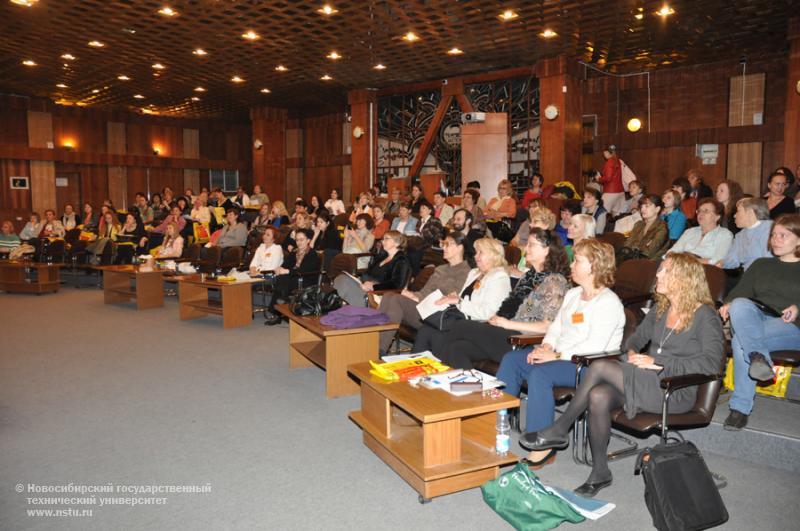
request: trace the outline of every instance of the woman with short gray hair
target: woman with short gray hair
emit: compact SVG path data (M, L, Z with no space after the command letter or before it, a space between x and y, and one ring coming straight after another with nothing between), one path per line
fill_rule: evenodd
M769 236L772 226L769 209L766 200L759 198L744 198L737 202L734 220L740 231L734 237L733 243L725 257L718 265L725 269L736 269L741 268L745 270L758 258L773 256L768 249Z

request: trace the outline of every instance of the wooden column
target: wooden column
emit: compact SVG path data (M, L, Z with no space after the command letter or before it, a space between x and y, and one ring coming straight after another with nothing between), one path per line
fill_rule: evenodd
M371 186L370 178L376 179L377 175L377 147L378 143L377 130L377 92L372 89L361 89L348 92L348 100L351 112L351 131L359 127L364 133L358 138L352 137L350 189L357 193L365 190Z
M183 158L200 159L199 129L183 128ZM199 194L201 186L200 179L200 173L199 169L183 169L183 184L184 188L191 188L195 194ZM179 191L182 194L184 190Z
M46 209L56 209L55 171L55 165L53 161L44 161L30 160L30 182L32 210L43 216ZM54 148L54 138L52 116L49 112L27 111L28 131L28 143L30 148Z
M251 109L252 133L253 142L259 141L262 145L259 149L252 147L253 151L253 184L259 184L271 200L287 200L286 165L286 134L288 118L288 111L284 109L262 107Z
M556 58L544 59L537 63L535 71L540 83L540 171L548 184L563 180L571 181L579 190L581 177L581 127L582 99L578 74L576 65L572 65L564 55ZM551 104L558 108L558 116L552 121L544 117L544 109Z
M790 48L787 75L787 83L784 134L784 152L783 165L794 171L800 163L800 18L791 18L787 34L790 44Z
M126 209L130 206L133 198L129 198L127 192L127 166L114 166L108 165L108 193L111 200L117 208ZM107 148L109 154L127 155L126 124L122 122L107 122Z

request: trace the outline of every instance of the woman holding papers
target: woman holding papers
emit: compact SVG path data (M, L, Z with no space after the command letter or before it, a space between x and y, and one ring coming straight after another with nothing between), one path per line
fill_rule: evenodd
M505 391L518 397L523 382L527 381L527 429L535 431L553 424L555 405L552 387L561 386L571 387L575 385L576 365L571 362L571 356L617 350L621 344L625 320L624 309L619 299L609 287L613 285L616 266L613 247L589 237L574 246L575 258L571 265L571 279L577 286L566 293L562 305L548 328L542 344L534 349L524 349L508 352L503 358L497 375L506 385ZM531 455L532 461L537 462L536 455Z
M569 287L569 265L566 253L557 234L540 228L531 228L525 248L525 259L530 268L518 282L509 296L504 300L496 314L486 322L467 320L457 322L448 333L441 352L434 351L435 355L448 365L456 368L471 369L474 361L490 359L499 363L508 349L507 337L522 333L544 334L555 316Z
M460 292L447 294L434 302L435 306L443 312L452 306L467 320L485 321L495 314L511 290L510 278L505 268L507 264L502 243L498 240L491 238L481 238L474 242L476 268L471 270ZM447 333L427 324L418 331L414 345L414 352L429 350L436 352L442 350Z
M596 361L588 367L565 413L552 425L540 431L526 434L519 441L524 448L535 451L566 448L568 432L576 418L588 410L589 441L592 453L592 470L586 482L575 490L577 494L592 497L596 492L612 483L612 476L607 464L607 448L609 440L612 411L623 406L627 418L632 418L640 411L661 413L663 392L660 386L661 378L692 374L719 374L724 356L722 324L715 311L702 263L699 259L687 253L670 254L658 270L656 286L656 305L626 342L627 359L623 361L609 359ZM691 409L696 399L696 386L674 390L669 401L669 413L682 413ZM640 353L648 344L647 353Z

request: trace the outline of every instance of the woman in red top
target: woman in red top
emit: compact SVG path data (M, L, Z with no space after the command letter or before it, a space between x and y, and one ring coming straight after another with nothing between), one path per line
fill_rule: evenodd
M542 175L537 172L532 175L530 187L524 193L521 203L524 210L527 210L531 201L535 199L540 199L544 198L543 185L544 180Z
M603 185L602 201L607 211L614 213L619 212L624 208L625 198L624 189L622 179L622 167L614 145L610 145L603 153L605 160L601 174L596 180Z

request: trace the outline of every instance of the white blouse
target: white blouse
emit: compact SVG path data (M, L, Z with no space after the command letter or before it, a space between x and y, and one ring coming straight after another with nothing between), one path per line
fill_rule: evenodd
M274 243L268 247L263 242L256 250L250 265L250 269L254 268L258 271L273 271L282 265L283 261L283 252L282 247Z
M510 277L503 267L491 270L480 280L479 285L475 287L471 295L465 297L456 305L470 320L486 321L498 311L502 303L511 291ZM476 280L481 273L478 269L474 268L469 273L461 292Z

